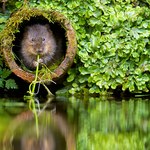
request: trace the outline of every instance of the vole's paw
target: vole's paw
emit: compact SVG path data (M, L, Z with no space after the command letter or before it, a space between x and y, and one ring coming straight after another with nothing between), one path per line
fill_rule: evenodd
M36 68L38 64L43 63L43 59L39 59L39 61L33 61L34 68L35 66Z
M39 59L39 63L43 63L43 59Z
M37 67L38 63L37 61L33 61L34 68L35 67Z

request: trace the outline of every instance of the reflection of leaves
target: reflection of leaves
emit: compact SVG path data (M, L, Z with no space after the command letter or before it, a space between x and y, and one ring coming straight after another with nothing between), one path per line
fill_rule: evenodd
M80 108L76 106L78 110L80 115L78 116L79 118L78 125L80 128L78 135L77 144L78 150L92 150L90 149L98 150L96 149L108 150L117 147L117 149L128 149L126 150L135 149L145 149L146 142L147 143L149 143L149 134L146 133L149 131L149 121L150 121L148 116L150 115L149 110L149 105L148 101L143 101L143 100L139 98L135 98L128 100L130 101L125 101L123 100L120 104L115 102L116 101L107 101L107 97L103 97L95 98L91 97L88 101L86 97L86 108L83 104L81 100L80 103Z

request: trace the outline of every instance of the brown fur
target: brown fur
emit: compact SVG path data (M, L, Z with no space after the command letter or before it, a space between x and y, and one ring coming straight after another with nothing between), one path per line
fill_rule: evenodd
M51 30L48 25L44 25L37 24L30 26L26 27L21 44L21 58L25 66L30 69L35 69L37 65L37 55L39 55L40 56L39 63L43 63L48 66L52 64L54 59L53 56L54 58L57 49L57 45L56 40L54 36L52 31Z

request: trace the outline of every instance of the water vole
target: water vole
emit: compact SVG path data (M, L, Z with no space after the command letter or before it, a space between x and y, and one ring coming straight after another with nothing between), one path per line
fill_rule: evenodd
M43 63L48 66L52 63L53 63L54 57L58 46L54 35L53 34L52 30L50 29L49 25L33 24L35 25L28 26L26 27L24 32L23 34L23 38L21 42L21 58L25 66L30 69L35 69L37 65L37 55L41 56L40 57L39 62L41 64ZM60 47L60 44L59 45Z

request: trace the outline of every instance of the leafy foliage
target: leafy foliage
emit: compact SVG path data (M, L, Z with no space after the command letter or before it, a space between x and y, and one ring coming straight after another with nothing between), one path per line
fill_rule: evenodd
M17 89L18 87L15 81L15 80L10 77L11 73L11 71L5 66L3 58L1 52L1 48L0 50L0 88L7 89ZM1 32L5 25L5 24L7 21L11 13L11 11L15 9L13 4L14 4L15 1L14 0L12 4L12 1L10 0L9 2L5 2L10 4L8 5L7 5L9 10L8 11L7 9L5 13L0 12L0 32ZM4 35L1 35L0 39L1 41L1 37Z
M68 71L69 75L67 82L71 83L72 87L70 91L73 94L80 91L80 92L86 89L89 89L89 93L102 93L119 88L123 91L128 90L131 92L148 92L150 88L150 76L149 72L150 68L150 59L149 61L150 53L149 54L150 46L150 18L149 1L137 1L128 0L124 1L120 0L112 1L113 0L101 1L89 0L83 1L79 0L75 2L73 1L58 1L53 1L46 0L48 1L42 1L35 6L51 9L55 9L65 14L72 22L75 29L77 33L78 47L78 51L77 56L75 61L76 67Z
M59 11L68 17L72 22L77 34L78 46L78 51L77 56L75 62L76 63L75 68L70 69L68 73L67 85L71 83L72 87L69 91L73 94L80 91L80 92L89 89L89 93L102 93L119 88L123 91L128 90L131 92L149 92L150 86L150 58L150 19L149 0L124 0L89 0L83 1L79 0L75 1L69 0L70 1L62 0L44 0L38 1L30 0L29 5L33 7L48 9L54 9ZM15 3L14 9L20 7L24 2L20 0Z
M13 89L19 88L18 87L14 79L9 78L9 77L11 74L11 72L8 68L4 67L3 66L3 61L2 63L3 59L1 57L0 60L0 88Z
M0 13L1 18L0 19L0 32L4 27L6 20L7 22L8 16L5 16L5 15Z

